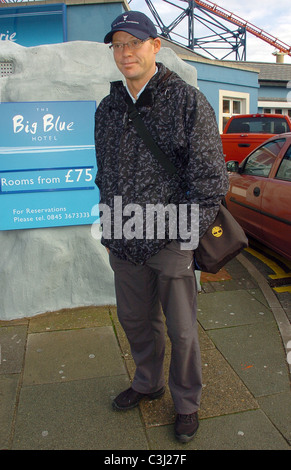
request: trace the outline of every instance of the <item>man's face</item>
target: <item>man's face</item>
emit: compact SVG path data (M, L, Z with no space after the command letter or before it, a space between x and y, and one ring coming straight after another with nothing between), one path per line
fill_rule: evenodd
M160 49L161 45L160 38L150 39L144 42L139 49L133 50L129 50L128 46L123 47L121 51L114 51L114 58L117 66L121 73L125 76L126 80L130 82L135 81L147 83L146 82L151 78L155 72L155 60L156 54ZM123 31L114 32L112 43L126 43L137 38Z

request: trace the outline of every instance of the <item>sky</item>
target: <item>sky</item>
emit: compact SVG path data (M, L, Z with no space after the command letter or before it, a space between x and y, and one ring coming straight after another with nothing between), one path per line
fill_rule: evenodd
M274 0L218 0L213 2L224 9L229 11L273 36L291 47L291 0L281 0L278 3ZM276 58L272 53L276 51L273 46L247 32L246 45L246 61L253 61L276 63ZM151 0L154 6L162 20L165 26L169 26L174 19L178 17L182 10L173 6L162 0ZM144 12L155 22L149 8L144 0L131 0L129 4L131 10L136 10ZM188 24L186 18L175 31L187 38ZM169 0L183 8L187 8L187 2L180 0ZM291 56L286 55L284 59L284 63L291 63ZM236 29L236 25L230 23L226 23L233 32ZM199 36L199 23L194 20L194 26ZM211 34L207 28L201 35ZM231 60L235 60L235 55L227 57ZM175 40L181 41L176 35Z

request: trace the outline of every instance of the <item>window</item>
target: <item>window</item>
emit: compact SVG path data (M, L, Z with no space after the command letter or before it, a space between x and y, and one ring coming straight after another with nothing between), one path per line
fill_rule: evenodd
M290 146L284 156L277 173L276 176L277 179L285 180L287 181L291 181L291 146Z
M268 117L258 117L260 116L252 117L251 116L246 118L242 117L237 118L232 121L228 129L228 133L237 133L241 132L250 133L262 133L279 134L284 133L289 131L286 120L284 118Z
M242 104L241 101L237 100L233 100L232 102L233 108L233 114L241 114L241 108Z
M278 139L262 146L250 155L250 156L247 160L245 165L243 169L243 174L245 174L257 176L268 177L271 169L281 149L285 143L285 139Z
M228 120L234 115L245 114L249 113L249 93L243 93L224 90L219 90L219 128L220 132L222 132Z
M286 107L277 108L271 107L266 107L262 106L262 112L266 114L276 114L289 115L287 116L291 117L291 110L288 106L286 102ZM260 102L259 104L259 109L260 107Z
M227 98L229 99L223 99L223 128L224 128L229 118L234 115L241 114L242 103L238 100Z

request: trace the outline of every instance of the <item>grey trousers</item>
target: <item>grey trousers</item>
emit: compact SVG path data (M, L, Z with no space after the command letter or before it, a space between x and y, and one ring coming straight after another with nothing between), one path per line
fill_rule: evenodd
M157 391L165 384L163 363L165 350L165 333L163 315L165 315L168 335L170 339L172 348L169 375L169 385L176 412L180 414L191 414L199 409L202 385L200 352L197 328L196 307L197 294L196 281L192 264L193 252L189 250L181 250L178 242L173 241L157 254L150 258L145 265L136 265L119 259L110 253L109 257L111 266L114 272L118 317L128 339L135 364L136 370L132 385L133 389L141 393L149 393Z

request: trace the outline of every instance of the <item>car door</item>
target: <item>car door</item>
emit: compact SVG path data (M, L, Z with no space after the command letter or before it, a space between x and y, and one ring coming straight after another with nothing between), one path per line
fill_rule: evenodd
M230 189L227 201L229 209L247 233L258 239L263 241L262 222L262 200L265 186L272 168L276 161L276 158L282 147L280 143L276 144L272 141L265 143L251 154L244 162L239 174L231 175L230 180Z
M262 232L264 243L291 260L291 146L289 141L282 149L272 170L264 188L261 208L262 220ZM281 139L283 142L285 139Z

